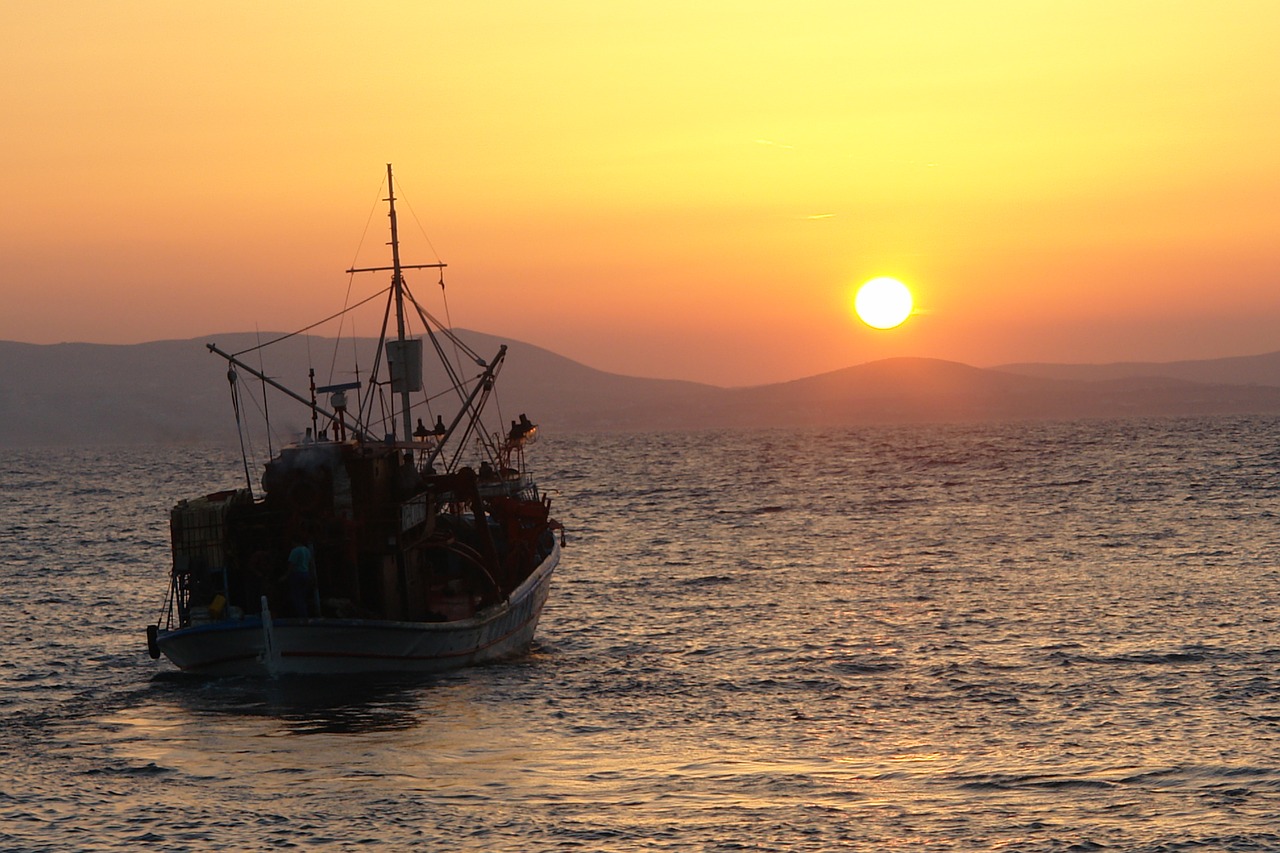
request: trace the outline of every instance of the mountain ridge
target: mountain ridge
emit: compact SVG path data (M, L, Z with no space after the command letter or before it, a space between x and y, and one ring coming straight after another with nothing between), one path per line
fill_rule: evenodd
M1099 364L1060 364L1032 362L1005 364L990 369L1045 378L1071 378L1095 381L1105 379L1136 378L1146 375L1156 375L1212 384L1280 385L1280 352L1270 352L1264 354L1166 362L1115 362Z
M878 360L778 383L729 388L684 380L642 378L601 371L532 344L508 340L508 353L498 382L504 419L525 412L551 432L647 431L755 427L789 427L903 423L1280 413L1280 353L1167 363L1130 362L1101 365L1024 363L982 368L940 359L903 357ZM224 360L209 354L206 340L232 352L247 350L246 362L256 364L255 346L281 336L271 333L228 333L217 336L126 344L0 342L0 446L168 443L228 443L236 440ZM271 359L260 362L268 374L295 388L306 386L308 366L332 364L336 342L329 338L298 335L275 343ZM490 334L457 330L482 358L491 358L502 342ZM342 341L343 357L357 353L367 377L373 343ZM277 427L301 431L307 418L295 405L291 414L273 412ZM355 374L324 374L317 369L317 385L352 380Z

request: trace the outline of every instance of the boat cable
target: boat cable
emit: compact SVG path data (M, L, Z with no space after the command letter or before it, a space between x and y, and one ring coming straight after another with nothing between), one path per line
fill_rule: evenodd
M365 225L359 240L353 257L348 269L354 269L361 252L375 213L380 203L382 194L382 188L387 183L383 177L370 209ZM335 340L329 375L329 384L332 384L336 370L336 365L339 344L342 338L343 326L340 321ZM347 312L355 279L355 272L349 272L347 289L344 298L342 316ZM354 319L352 325L353 344L355 340Z
M381 330L374 356L373 364L368 381L370 390L365 406L360 411L359 423L364 427L366 431L371 432L373 425L373 410L375 401L382 401L383 416L379 422L384 425L390 416L387 412L387 406L378 377L379 366L382 362L387 328L389 324L394 298L394 287L390 286L381 292L388 295L380 328Z
M464 411L470 415L451 459L446 470L456 470L473 433L477 436L478 441L494 462L493 448L489 444L489 435L481 419L482 414L494 387L498 368L502 365L500 359L482 375L480 384L464 402Z
M455 393L461 402L466 403L468 383L460 378L452 365L435 335L432 324L439 325L420 305L409 289L407 283L402 283L402 290L406 298L415 308L424 327L423 333L430 339L437 353L438 358L448 377L450 387L433 394L426 389L425 384L421 390L423 400L410 405L411 412L425 405L429 418L434 419L435 415L431 402ZM405 320L407 324L412 324L413 318L407 314ZM485 363L478 355L473 356L478 363ZM470 350L463 342L457 341L465 349ZM476 382L483 377L483 373L475 377ZM447 330L441 329L444 334L452 336Z
M426 382L422 381L418 392L422 394L423 398L421 401L409 403L409 411L412 412L425 403L430 411L429 401L430 396L426 389ZM413 339L417 333L416 329L412 326L413 318L406 313L403 319L406 339ZM402 292L412 301L411 295L408 295L408 287L402 276L401 283ZM408 441L412 440L412 433L404 439Z
M462 357L457 352L459 346L474 361L483 363L479 356L453 333L453 327L443 273L443 265L438 270L438 284L440 288L446 323L442 323L434 318L430 318L455 345L454 360L457 364L460 374ZM440 254L432 242L405 191L403 179L400 179L400 199L407 206L419 232L426 242L437 263L441 262ZM422 316L425 325L429 314L413 298L406 286L405 291ZM430 324L426 325L430 334ZM443 361L443 353L439 352Z
M467 388L471 381L462 379L464 356L480 366L487 368L489 363L453 332L442 268L437 281L441 289L446 318L446 322L442 322L425 309L416 299L402 280L403 291L415 307L441 362L447 370L453 388L433 396L424 393L424 400L418 405L425 404L430 413L432 399L444 396L452 391L465 401L467 397ZM394 283L371 294L358 302L350 304L350 294L354 280L354 270L349 277L348 286L343 308L335 313L297 330L262 342L259 335L256 345L233 353L235 358L255 351L259 353L261 372L266 374L261 351L291 338L302 335L336 319L343 322L345 315L385 294L389 297L384 311L383 326L384 330L389 320L394 290ZM373 422L373 408L377 400L381 400L382 415L377 422L384 424L394 417L383 394L370 394L357 403L361 421L371 427ZM233 401L246 467L253 448L244 447L246 438L242 415L242 401L237 388L233 386L235 392ZM272 444L269 413L266 407L267 393L264 386L261 404L250 394L266 423L269 445ZM377 365L381 363L383 346L381 337L374 361L374 370L367 381L371 387L378 387ZM405 201L422 235L434 254L439 256L411 204ZM454 353L451 360L445 353L440 341L436 337L433 325L453 344ZM356 253L358 258L377 207L376 200L370 211ZM330 382L336 372L337 349L343 334L340 322L330 368ZM307 339L307 360L310 365L314 361L310 348L311 340ZM479 433L489 439L481 423ZM383 181L380 185L378 195L382 194ZM470 433L475 429L474 425L465 432ZM476 379L483 377L487 370L481 373ZM252 444L252 436L248 435L248 441ZM473 417L480 414L473 410ZM488 447L489 452L493 453L493 447Z
M477 365L487 369L475 378L481 382L488 373L489 364L473 349L466 344L453 330L441 269L440 284L447 323L443 323L420 304L406 286L403 292L417 311L436 350L441 363L447 372L460 399L466 406L468 383L461 378L463 370L463 359L459 353L459 348ZM486 403L482 401L473 412L474 425L467 430L468 436L475 426L481 444L492 463L499 464L501 455L498 449L500 438L490 435L480 416ZM433 325L454 344L454 357L452 363L432 330ZM498 411L499 424L505 422L498 396L493 395ZM462 442L452 462L455 467L462 450ZM484 401L492 394L492 386L485 391Z
M404 291L406 296L412 305L416 308L421 320L429 331L433 324L439 329L440 333L449 338L454 343L455 348L459 348L476 364L483 367L488 364L475 350L470 347L452 330L451 321L442 322L423 307L416 299L410 290L406 287ZM448 316L447 298L445 301L446 317Z
M425 406L429 420L433 420L437 417L431 402L437 400L449 394L454 388L445 389L433 394L428 389L425 380L420 391L423 397L420 402L411 404L410 408L411 412L415 410L420 406ZM434 337L431 325L419 307L419 318L424 324L424 334L431 339L438 353L440 348ZM416 309L418 305L406 283L402 283L403 292L410 302ZM445 361L444 366L446 373L451 374L450 365ZM406 323L412 324L412 317L406 316ZM452 375L449 376L451 382L456 381Z
M446 321L450 339L454 342L454 357L461 371L461 358L458 352L459 342L457 337L451 333L453 327L446 289L445 291L443 280L443 271L441 270L440 282L442 303L444 308ZM468 351L472 358L476 360L477 356L464 346L463 349Z
M266 437L268 445L268 458L274 458L274 445L270 423L267 387L265 376L266 368L261 348L260 346L258 351L259 359L259 370L262 375L261 384ZM257 333L257 340L261 345L261 338L260 331L255 327Z
M246 463L253 458L255 466L261 464L258 460L258 452L254 444L253 432L246 425L242 427L243 413L247 411L244 401L246 399L252 403L262 421L268 444L272 446L272 438L286 444L289 438L278 433L271 426L266 407L269 391L264 387L261 399L253 392L252 387L235 382L233 404L237 420L237 429L241 434L242 456L246 456ZM257 372L242 362L238 362L239 366L243 367L267 381L263 373ZM228 371L229 375L233 372L234 365L229 365ZM244 445L247 440L248 444L247 450Z
M402 201L409 209L414 221L436 260L437 264L441 262L440 256L417 215L405 191L403 176L397 182L399 191L398 200ZM441 269L441 276L440 285L443 290L443 274Z
M406 290L406 295L410 302L417 310L443 368L447 374L452 387L457 393L460 400L465 399L465 389L466 383L461 377L461 366L455 367L445 352L432 326L440 326L439 322L423 309L410 292ZM447 336L453 334L441 327L439 331ZM483 365L482 360L476 355L475 360Z
M268 341L232 354L233 358L268 347L288 339L308 332L324 324L339 318L345 314L358 308L391 290L389 286L370 295L364 299L312 324L293 332L285 334Z
M447 374L453 390L466 410L471 412L472 423L468 425L462 438L457 444L453 459L449 465L449 471L455 468L466 445L467 439L478 424L482 447L495 465L499 460L495 442L491 441L488 433L480 417L485 404L483 400L478 406L474 405L474 394L469 393L472 384L496 376L496 370L490 371L490 365L454 333L451 328L443 324L420 304L409 289L405 286L404 294L417 311L435 350L440 363ZM458 355L459 348L467 353L474 362L485 370L471 379L464 379L462 375L463 361ZM454 360L451 361L435 332L433 326L454 343ZM485 401L493 389L491 384L485 391ZM433 454L431 458L435 459L438 454Z
M249 460L248 451L245 444L245 431L242 419L242 414L238 383L237 382L238 376L233 366L228 366L227 375L240 444L247 488L252 498L253 488L252 476L249 469Z

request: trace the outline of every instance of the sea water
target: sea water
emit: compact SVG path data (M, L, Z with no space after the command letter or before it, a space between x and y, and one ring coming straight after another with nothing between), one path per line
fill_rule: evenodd
M412 681L193 679L147 657L144 628L160 614L166 588L169 507L178 499L238 485L245 477L238 455L215 449L18 450L0 459L0 850L222 849L629 850L1280 850L1280 638L1275 634L1280 583L1280 422L1267 417L781 431L546 437L532 450L533 463L567 528L567 548L531 654L508 663Z

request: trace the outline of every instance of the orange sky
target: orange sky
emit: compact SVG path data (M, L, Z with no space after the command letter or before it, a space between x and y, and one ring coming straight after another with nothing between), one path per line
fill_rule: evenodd
M789 379L894 355L936 356L982 366L1012 361L1168 360L1280 351L1280 5L1273 2L844 0L836 2L496 2L484 4L385 2L45 2L0 9L0 151L0 340L124 343L298 327L337 308L387 162L393 162L406 211L406 258L433 261L414 216L449 266L450 311L456 323L540 345L604 370L738 385ZM896 331L871 331L850 318L852 287L876 275L898 276L915 291L919 313Z

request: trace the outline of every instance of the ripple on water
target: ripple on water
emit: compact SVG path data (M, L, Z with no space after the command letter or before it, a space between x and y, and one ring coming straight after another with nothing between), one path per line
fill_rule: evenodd
M170 503L238 482L239 461L223 453L154 449L67 455L52 477L47 455L11 455L0 474L0 570L14 615L0 672L0 844L12 849L257 849L273 846L558 850L1275 849L1277 699L1275 617L1278 428L1268 419L1194 420L559 438L537 446L543 476L554 481L571 541L533 654L519 662L406 684L189 679L147 659L141 627L162 603ZM70 470L80 479L74 495L62 490Z

